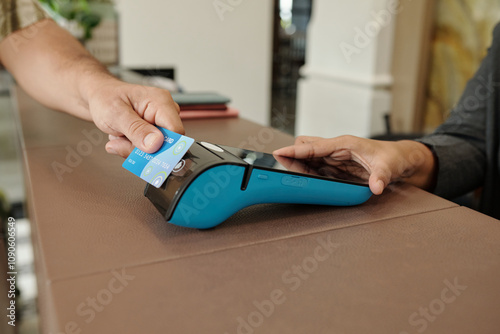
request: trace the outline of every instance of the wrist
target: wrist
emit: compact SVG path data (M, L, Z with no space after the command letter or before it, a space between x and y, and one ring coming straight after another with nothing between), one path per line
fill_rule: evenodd
M405 182L412 184L420 188L430 191L435 187L437 168L437 162L435 156L429 147L417 141L406 140L398 142L404 151L403 155L407 163L406 173L403 176Z
M81 78L79 82L79 93L83 104L88 108L92 98L95 94L105 86L115 84L120 82L120 80L113 76L104 66L99 63L96 63L91 65L82 72Z

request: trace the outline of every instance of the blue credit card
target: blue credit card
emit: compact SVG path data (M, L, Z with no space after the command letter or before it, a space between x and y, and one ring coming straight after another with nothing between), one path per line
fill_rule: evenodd
M155 153L149 154L135 148L125 161L122 166L126 169L157 188L161 187L172 171L192 145L194 143L194 139L176 133L160 127L158 127L164 136L164 142L161 148Z

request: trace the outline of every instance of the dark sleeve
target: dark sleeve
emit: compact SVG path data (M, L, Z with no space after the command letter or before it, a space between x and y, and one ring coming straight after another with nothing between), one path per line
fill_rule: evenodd
M488 100L492 97L494 85L492 77L492 55L490 51L474 77L469 81L461 98L450 114L449 118L432 134L417 140L429 146L437 158L438 164L437 184L434 191L437 195L447 198L454 198L477 188L484 184L486 169L486 116ZM498 25L495 30L493 43L500 43L500 29Z

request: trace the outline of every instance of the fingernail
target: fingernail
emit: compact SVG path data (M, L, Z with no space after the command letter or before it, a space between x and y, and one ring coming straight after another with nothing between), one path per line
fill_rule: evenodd
M146 147L148 148L152 146L158 137L159 136L155 133L149 133L145 138L143 142Z

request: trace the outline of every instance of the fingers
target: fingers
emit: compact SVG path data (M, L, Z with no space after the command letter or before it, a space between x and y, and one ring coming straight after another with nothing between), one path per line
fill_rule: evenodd
M297 138L297 142L305 141L301 143L274 151L273 154L299 159L308 159L329 156L339 151L344 151L355 145L357 138L355 137L344 137L346 136L329 139L325 139L316 137L301 137Z
M133 90L129 95L130 102L137 113L148 122L177 133L184 134L185 132L179 115L180 111L180 106L173 100L169 91L162 89L150 87L142 87Z
M297 149L298 146L300 146L313 143L323 139L323 138L319 137L305 136L300 136L296 138L295 143L293 146L291 146L279 149L272 153L281 156L296 158L299 158L298 154L299 155L303 155L305 152L305 148L301 147ZM308 149L313 149L315 148L311 146L307 146Z
M305 173L305 174L309 173L309 172L305 165L298 160L276 155L275 158L280 164L288 170L291 171L301 173Z
M108 153L118 155L124 158L127 158L133 150L134 146L127 138L123 137L114 137L117 139L112 139L110 135L110 140L106 145L106 150Z
M130 140L134 146L147 153L154 153L162 146L164 139L163 135L155 126L159 126L181 134L186 133L179 115L180 109L178 104L173 101L169 92L161 89L140 87L143 89L138 89L129 94L130 106L122 113L117 121L118 130Z
M160 130L150 123L141 118L134 110L129 107L123 111L115 123L116 129L130 140L134 146L147 153L154 153L162 146L164 139L163 135Z
M173 101L168 91L163 91L160 93L164 95L162 99L159 99L159 104L158 108L155 113L154 123L159 126L180 134L186 134L181 120L179 115L180 111L179 105Z
M120 155L125 158L132 152L135 146L146 153L154 153L163 145L164 137L162 133L153 124L184 135L185 131L179 116L180 108L178 104L173 101L169 92L161 89L140 89L129 95L131 104L123 104L119 116L112 122L115 134L123 134L123 136L109 136L110 140L106 146L108 153Z
M289 146L273 151L272 154L276 156L280 156L294 158L295 156L295 146Z
M164 141L164 137L162 133L156 126L162 127L180 134L185 132L179 115L180 109L178 104L174 102L169 92L162 89L120 83L106 86L93 95L89 103L93 119L97 126L106 133L121 137L126 137L129 141L121 141L110 144L106 147L111 151L123 156L130 151L130 143L134 146L147 153L154 153L161 147Z
M343 162L352 160L362 164L360 168L364 168L369 175L369 185L372 192L377 195L383 194L384 189L391 183L393 173L392 171L394 162L397 157L391 149L387 154L387 148L381 147L378 142L351 136L343 136L335 138L327 139L316 137L297 137L295 145L287 147L274 151L273 154L286 157L298 159L327 158L326 161Z

